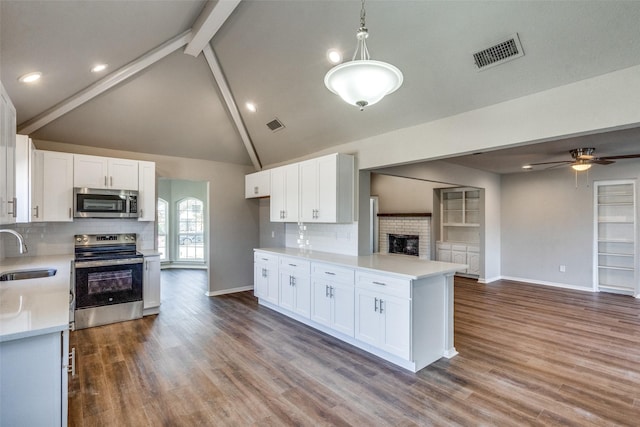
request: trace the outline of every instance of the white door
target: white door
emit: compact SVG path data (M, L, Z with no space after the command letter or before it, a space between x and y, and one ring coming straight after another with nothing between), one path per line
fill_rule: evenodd
M138 169L138 161L123 159L117 159L113 158L108 160L109 181L108 186L113 189L120 190L131 190L138 191L138 180L139 176Z
M294 301L295 303L294 292L295 288L294 287L295 277L288 272L285 271L280 273L279 287L280 291L279 296L279 306L288 310L293 311L294 309Z
M327 326L331 326L331 302L329 285L327 282L320 280L311 280L311 319L314 321Z
M349 336L353 337L354 335L355 313L354 306L354 289L352 285L345 285L338 283L330 283L330 294L332 297L332 327L337 330Z
M411 316L410 301L406 299L402 299L389 296L383 296L379 303L379 310L384 323L383 331L382 348L386 351L408 360L410 359L410 342Z
M311 299L310 280L308 276L296 276L293 284L294 292L294 312L309 319L310 315L311 303Z
M380 316L378 312L379 302L378 294L372 292L360 289L356 289L356 302L355 338L362 341L376 346L380 344L381 328Z

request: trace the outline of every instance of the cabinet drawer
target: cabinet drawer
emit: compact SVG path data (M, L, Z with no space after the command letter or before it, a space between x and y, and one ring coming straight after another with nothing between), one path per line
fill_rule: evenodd
M436 242L436 248L439 249L449 250L451 249L451 245L450 243L442 242Z
M278 256L274 254L270 254L262 252L254 252L254 263L266 264L270 266L277 267L278 263Z
M479 253L479 247L477 246L468 246L467 248L467 252L478 253Z
M279 266L280 270L285 270L299 274L304 274L308 275L310 270L310 262L296 258L280 257L279 260Z
M358 272L356 275L356 287L403 298L411 298L411 280L407 279L402 279L394 277L371 274Z
M450 248L454 251L466 252L467 250L467 245L463 244L452 244Z
M348 268L336 266L331 264L317 263L312 263L312 274L314 277L326 279L333 281L352 285L354 282L354 270Z

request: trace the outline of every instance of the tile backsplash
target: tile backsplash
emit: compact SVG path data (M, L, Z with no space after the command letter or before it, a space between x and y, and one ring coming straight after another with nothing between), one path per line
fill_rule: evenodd
M302 224L307 228L301 231L304 236L304 249L312 251L317 251L358 256L358 222L348 224L326 224L306 223ZM300 230L299 224L293 223L286 223L285 237L286 241L286 247L291 248L299 248Z
M138 250L155 249L155 222L139 222L133 219L78 219L72 222L56 222L21 224L3 227L14 229L23 235L28 248L28 256L38 256L72 254L74 250L73 236L77 234L107 234L134 233L138 235ZM20 256L16 239L12 235L0 234L0 244L3 249L0 253L7 257Z

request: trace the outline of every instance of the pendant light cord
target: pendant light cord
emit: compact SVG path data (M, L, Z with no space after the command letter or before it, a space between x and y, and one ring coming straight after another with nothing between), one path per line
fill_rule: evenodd
M366 27L365 19L366 17L365 4L365 0L362 0L361 12L360 17L360 26L357 32L357 42L356 49L351 61L356 60L359 51L360 53L360 60L370 60L370 55L366 43L366 39L368 36L368 30Z

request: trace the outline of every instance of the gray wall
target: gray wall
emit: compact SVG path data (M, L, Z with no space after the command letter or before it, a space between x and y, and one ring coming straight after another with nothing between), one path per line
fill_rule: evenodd
M578 175L577 189L575 174L569 167L543 171L506 175L502 177L502 240L502 277L590 290L593 285L594 218L593 197L593 181L640 178L640 161L622 160L614 164L605 166L595 165L589 171ZM566 265L566 273L559 272L559 265Z
M428 181L371 173L371 196L379 196L379 213L433 213L433 189L447 186L445 185Z
M253 248L258 247L259 241L259 209L255 201L244 199L244 175L255 171L253 167L219 162L104 149L46 141L35 141L36 147L40 149L152 161L156 162L157 177L209 182L209 240L211 244L208 261L209 269L209 294L217 294L240 288L248 288L253 286Z

